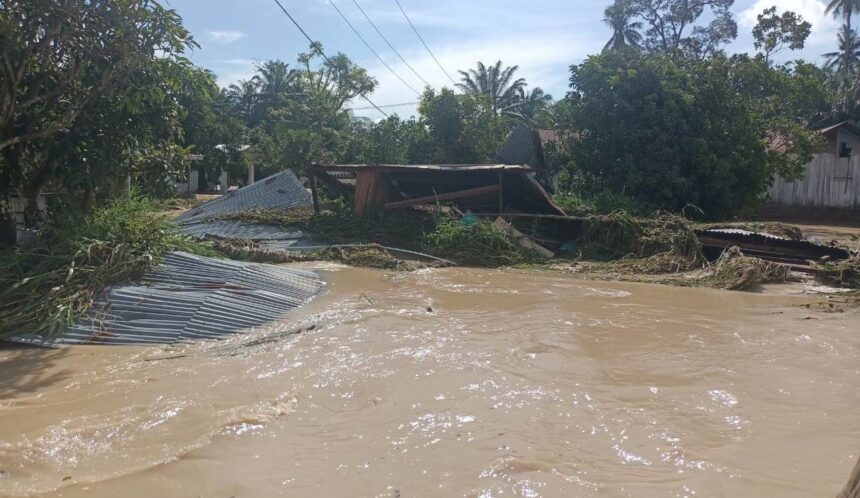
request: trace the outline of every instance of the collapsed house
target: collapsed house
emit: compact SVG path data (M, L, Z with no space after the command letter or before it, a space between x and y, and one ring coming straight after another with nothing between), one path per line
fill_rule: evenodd
M538 174L546 172L548 168L543 147L546 142L553 139L551 134L529 129L521 124L512 130L496 157L496 164L350 164L316 165L311 170L311 186L314 198L314 205L318 207L317 192L317 181L352 200L354 213L359 216L370 209L398 209L432 205L444 202L453 204L461 212L470 211L484 214L514 212L553 215L566 215L537 180Z

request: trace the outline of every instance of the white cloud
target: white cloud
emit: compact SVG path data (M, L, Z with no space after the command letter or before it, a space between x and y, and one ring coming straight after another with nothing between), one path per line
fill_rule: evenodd
M209 30L208 34L212 42L219 45L225 45L233 43L247 36L248 35L240 31L227 31Z

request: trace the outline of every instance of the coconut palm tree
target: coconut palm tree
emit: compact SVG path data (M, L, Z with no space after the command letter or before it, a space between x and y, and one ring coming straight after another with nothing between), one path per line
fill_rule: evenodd
M834 17L842 16L848 28L848 31L851 31L851 18L854 13L860 13L860 0L830 0L825 10L825 14L833 14Z
M637 13L627 0L616 0L615 3L609 6L605 9L603 22L609 26L613 31L613 35L604 47L604 51L608 50L615 51L627 46L638 48L641 42L642 36L639 31L643 27L641 22L631 22L631 20Z
M298 74L295 70L290 68L288 63L278 60L269 60L257 66L258 75L256 77L260 85L261 93L268 96L281 95L295 91L298 78Z
M529 91L524 88L520 88L518 92L518 101L514 106L509 109L505 109L504 112L534 124L536 118L541 112L545 111L552 102L552 95L545 93L540 87L536 87Z
M247 123L251 120L260 97L260 88L261 84L259 78L255 77L249 80L241 80L236 84L231 84L226 91L227 100L234 106L238 113Z
M502 108L518 103L520 89L524 88L526 83L523 78L513 79L514 73L518 70L518 66L509 66L501 69L502 61L498 61L494 65L487 67L481 62L477 62L477 68L467 71L458 71L461 75L461 82L456 85L467 94L474 94L485 95L490 98L493 115L497 115Z
M827 53L822 55L827 59L826 67L835 71L835 72L840 79L848 80L855 73L860 61L860 38L858 38L856 31L850 29L847 23L842 26L838 35L838 51Z

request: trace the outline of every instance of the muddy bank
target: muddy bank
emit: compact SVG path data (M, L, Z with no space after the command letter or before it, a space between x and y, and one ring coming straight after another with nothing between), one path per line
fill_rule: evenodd
M247 336L174 348L71 348L57 351L9 350L0 351L0 374L5 379L0 404L0 495L19 496L414 496L664 496L668 495L783 496L835 496L844 485L858 454L860 427L857 417L860 346L857 313L813 315L802 306L808 298L575 280L563 275L512 270L434 269L408 273L342 269L327 273L328 293L279 324ZM253 345L249 341L311 325L316 329ZM187 355L171 360L146 361L178 354Z

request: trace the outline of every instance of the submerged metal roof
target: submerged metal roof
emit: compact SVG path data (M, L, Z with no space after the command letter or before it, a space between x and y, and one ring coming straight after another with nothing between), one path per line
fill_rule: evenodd
M111 286L96 302L91 312L59 338L48 342L52 344L168 344L200 339L217 338L276 321L289 311L308 302L322 290L324 284L318 275L312 271L262 264L207 258L180 252L168 253L162 264L142 277L139 282ZM39 343L25 338L22 342Z
M197 223L237 212L267 210L286 210L303 207L309 207L313 205L311 194L307 191L292 171L286 170L205 203L180 215L176 220L181 224Z

